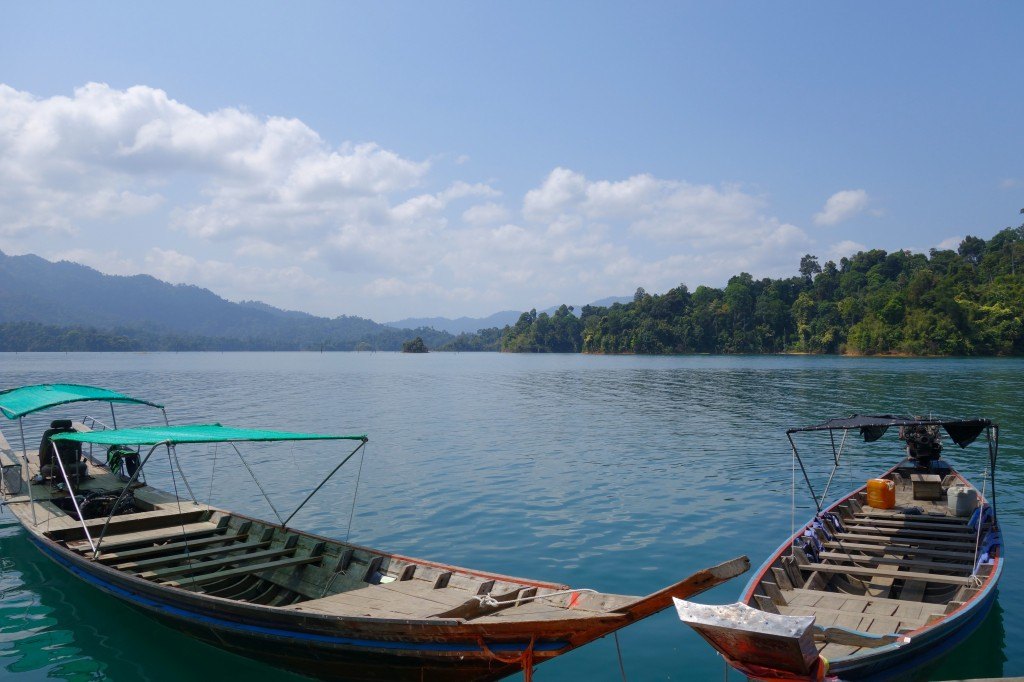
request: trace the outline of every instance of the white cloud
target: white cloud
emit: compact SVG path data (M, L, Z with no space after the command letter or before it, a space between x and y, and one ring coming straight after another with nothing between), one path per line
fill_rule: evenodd
M867 207L869 200L867 192L861 188L854 190L844 190L837 192L828 198L821 212L814 215L814 224L827 226L834 225L849 219L861 212Z
M204 113L144 85L122 90L90 83L67 97L39 98L0 84L0 241L50 254L56 233L65 257L117 274L144 272L169 281L195 283L231 299L249 298L325 314L360 314L385 320L410 314L487 314L493 310L465 306L541 307L554 303L549 296L576 302L634 290L638 284L658 292L681 283L719 285L742 269L758 276L790 275L812 242L802 229L771 214L769 198L736 184L699 184L642 173L628 177L591 179L569 167L556 167L534 188L505 198L495 179L484 182L442 176L442 170L369 142L330 145L301 120L261 116L234 107ZM118 251L104 253L96 243L117 243Z
M467 224L473 226L482 226L491 225L507 221L510 216L508 209L501 205L492 202L482 204L478 204L467 209L462 213L462 220Z
M217 293L225 291L239 291L256 292L264 294L283 289L307 294L327 284L321 279L311 276L298 267L264 268L253 266L240 266L234 263L212 259L201 260L173 249L151 248L144 258L146 272L160 279L173 283L194 284L208 288Z
M831 260L838 263L839 260L844 257L850 257L859 252L869 250L866 245L850 240L843 240L829 247L825 260Z
M952 236L938 243L935 248L939 250L957 250L963 240L963 236Z

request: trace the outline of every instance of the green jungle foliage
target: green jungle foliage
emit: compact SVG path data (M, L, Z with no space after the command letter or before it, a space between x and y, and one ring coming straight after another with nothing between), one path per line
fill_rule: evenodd
M989 240L968 236L956 251L932 249L928 255L901 251L871 250L821 266L813 254L802 257L798 275L787 279L755 279L745 272L731 278L724 290L699 285L692 293L684 284L659 296L637 289L633 302L606 307L584 306L579 319L564 305L553 315L525 312L514 326L505 327L500 349L511 352L561 352L662 354L683 353L777 353L781 352L937 355L1024 355L1024 225L1002 230Z
M396 351L401 349L403 340L410 331L396 329L369 335L358 341L325 340L319 344L277 340L260 337L236 338L158 333L129 327L118 327L108 331L83 326L61 327L31 322L0 322L0 352L153 351L288 351L305 350L309 351L366 350ZM430 330L417 330L423 333L429 343L443 343L451 339L451 334Z
M437 351L466 352L476 352L497 351L501 350L501 343L504 330L497 327L482 329L475 333L464 333L460 334L450 341L438 347Z

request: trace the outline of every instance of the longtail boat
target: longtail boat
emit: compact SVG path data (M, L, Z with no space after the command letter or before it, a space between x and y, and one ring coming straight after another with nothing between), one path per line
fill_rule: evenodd
M16 453L0 433L3 502L24 526L32 543L47 557L79 579L173 627L219 647L315 678L354 680L495 680L522 670L527 679L537 665L671 606L673 597L690 597L742 573L750 566L745 556L701 571L645 597L626 596L467 569L381 551L304 532L289 525L297 512L367 441L366 435L330 435L231 428L216 424L169 426L163 406L102 388L67 384L25 386L0 393L0 412L20 425L21 451ZM269 522L196 501L178 458L177 445L227 443L250 471L237 444L278 441L349 442L339 463L290 515ZM83 401L109 404L113 428L92 417L52 421L35 451L26 447L25 416ZM164 425L118 429L114 405L144 404L163 411ZM176 490L189 491L186 498L145 484L145 468L154 456L165 458ZM94 445L108 448L106 462L93 456Z
M754 680L901 679L959 644L983 622L996 598L996 587L1003 569L1001 541L995 506L995 470L998 452L998 426L987 419L943 419L856 415L787 431L792 450L818 513L792 536L755 573L736 604L714 607L676 599L677 613L736 668ZM879 440L891 427L897 429L906 457L878 478L827 506L828 483L821 495L816 494L793 436L803 432L829 432L833 463L829 485L840 465L849 432L858 432L866 443ZM942 432L963 449L985 432L988 453L981 492L941 456ZM843 434L837 448L835 434Z

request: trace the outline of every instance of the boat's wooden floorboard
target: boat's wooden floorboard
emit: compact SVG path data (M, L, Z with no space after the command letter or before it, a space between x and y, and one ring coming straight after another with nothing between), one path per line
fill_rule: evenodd
M851 533L838 533L834 536L842 540L851 540L855 541L932 548L948 548L973 549L975 545L971 542L928 539L899 535L878 535Z
M972 580L968 577L964 577L906 571L898 571L899 567L891 566L881 566L874 568L868 568L842 565L815 563L811 563L800 567L809 571L818 571L823 573L840 574L872 578L876 577L902 579L915 579L938 583L957 585L970 585Z
M387 589L385 585L367 585L362 588L347 591L319 599L304 602L285 608L302 611L313 611L340 616L370 616L374 617L383 612L393 614L397 617L412 619L424 619L462 604L472 598L473 593L465 590L445 588L433 591L438 594L429 600L418 594L404 593Z
M302 557L289 558L257 564L195 576L182 577L177 580L161 583L164 585L191 589L207 583L219 581L223 579L275 570L284 567L294 567L322 561L323 556L304 556Z
M940 562L904 559L887 555L881 556L874 556L844 552L835 552L825 551L820 553L820 558L838 561L854 563L858 562L876 565L889 565L914 568L924 568L930 570L946 570L954 572L965 572L969 574L973 569L973 563L962 563Z
M204 549L193 549L182 553L154 558L145 560L131 561L116 564L117 570L130 570L134 572L141 572L160 566L173 563L204 559L208 557L215 557L228 554L247 556L247 552L258 549L265 549L271 545L270 541L259 541L261 542L238 543L225 546L211 547Z
M945 605L921 602L907 602L901 599L882 598L865 595L852 595L840 593L798 588L782 592L789 604L810 607L819 605L823 608L848 611L855 613L867 611L874 613L912 617L918 612L927 616L943 614Z
M886 554L902 556L933 557L937 558L956 559L973 562L975 555L973 551L963 550L959 551L953 550L937 550L918 547L848 542L826 541L822 543L825 548L847 551L855 550L867 554L878 553L879 555Z
M213 522L196 522L181 525L157 528L130 533L112 535L108 533L104 538L100 546L101 552L143 543L153 543L163 540L169 540L177 538L211 534L224 532L225 528L220 528ZM69 548L79 551L89 551L89 543L83 540L68 543Z
M102 563L113 564L120 564L124 562L138 561L144 558L159 555L164 555L183 550L188 551L216 544L228 546L232 543L240 542L248 538L248 533L240 533L238 534L228 534L168 543L131 550L104 552L102 546L99 559Z

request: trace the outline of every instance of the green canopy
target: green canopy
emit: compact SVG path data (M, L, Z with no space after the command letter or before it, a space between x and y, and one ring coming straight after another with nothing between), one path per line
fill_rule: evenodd
M148 405L162 409L162 405L132 397L102 388L82 385L66 384L45 384L25 386L0 392L0 412L9 419L17 419L31 413L64 404L85 401L100 401L114 403L131 403Z
M67 432L54 435L51 439L110 445L143 445L197 443L293 441L310 440L368 440L366 435L331 435L233 428L215 424L145 427L85 432Z

